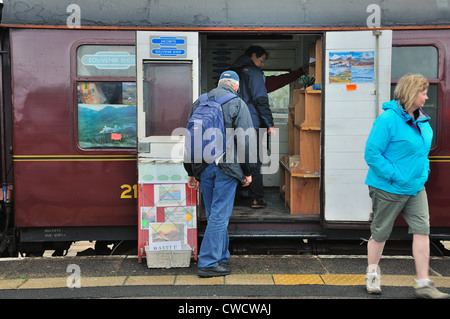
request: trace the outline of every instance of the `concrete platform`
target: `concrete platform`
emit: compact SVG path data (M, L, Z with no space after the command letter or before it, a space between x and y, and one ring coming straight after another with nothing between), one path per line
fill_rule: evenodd
M74 287L141 286L205 286L220 285L227 286L240 285L275 286L310 285L333 286L363 286L366 263L365 256L304 256L286 255L282 256L232 256L230 262L232 274L224 277L200 278L196 275L196 262L192 261L189 268L149 269L144 262L139 264L136 256L107 256L16 258L0 259L0 299L2 290L15 289L36 289ZM414 261L412 257L404 256L383 257L380 265L382 272L382 286L411 287L414 282ZM435 283L437 287L450 288L450 257L432 257L430 261L430 277Z

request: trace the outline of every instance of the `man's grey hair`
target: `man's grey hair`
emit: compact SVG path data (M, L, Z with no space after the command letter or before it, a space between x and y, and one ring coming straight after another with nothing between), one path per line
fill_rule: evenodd
M221 84L230 85L232 87L236 87L234 86L239 85L239 82L233 79L228 78L224 78L220 80L219 80L218 84L221 85Z

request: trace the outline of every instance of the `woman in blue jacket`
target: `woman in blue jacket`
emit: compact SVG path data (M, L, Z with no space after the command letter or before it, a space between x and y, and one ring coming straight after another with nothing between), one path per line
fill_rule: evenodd
M416 296L424 298L449 298L448 294L441 293L434 287L428 276L429 270L429 215L427 197L424 186L429 174L429 164L428 155L430 150L433 134L429 121L429 117L423 112L422 107L428 98L427 93L429 84L426 78L419 74L406 75L399 80L394 93L394 100L383 104L383 113L376 119L366 144L365 153L365 160L369 167L366 183L369 187L369 194L372 199L373 219L371 225L371 237L368 243L368 268L366 278L366 289L369 294L381 294L379 263L386 241L389 237L397 215L401 212L409 227L409 233L413 233L413 252L416 268L417 278L414 286Z

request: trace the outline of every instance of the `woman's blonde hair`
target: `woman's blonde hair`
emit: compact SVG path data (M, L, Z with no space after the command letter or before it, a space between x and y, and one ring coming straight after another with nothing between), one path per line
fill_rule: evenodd
M406 111L412 106L419 92L426 90L429 86L428 80L423 75L419 74L407 74L400 78L399 82L396 86L394 93L394 99L399 101Z

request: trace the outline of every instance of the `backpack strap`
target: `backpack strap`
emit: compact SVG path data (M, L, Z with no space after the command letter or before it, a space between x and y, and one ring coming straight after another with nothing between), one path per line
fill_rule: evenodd
M232 99L238 97L237 95L230 92L223 95L216 99L215 99L217 103L219 103L221 106ZM229 136L225 143L226 147L227 147L233 138L233 135L232 135L230 136ZM220 160L223 155L217 159L216 164L217 165L219 160ZM226 149L225 149L223 154L227 153L226 152Z
M198 98L200 103L203 103L209 100L208 94L206 93L203 94L198 97L200 98Z
M222 105L232 99L236 97L237 97L237 95L230 92L231 93L227 93L215 99L217 103L221 104Z

